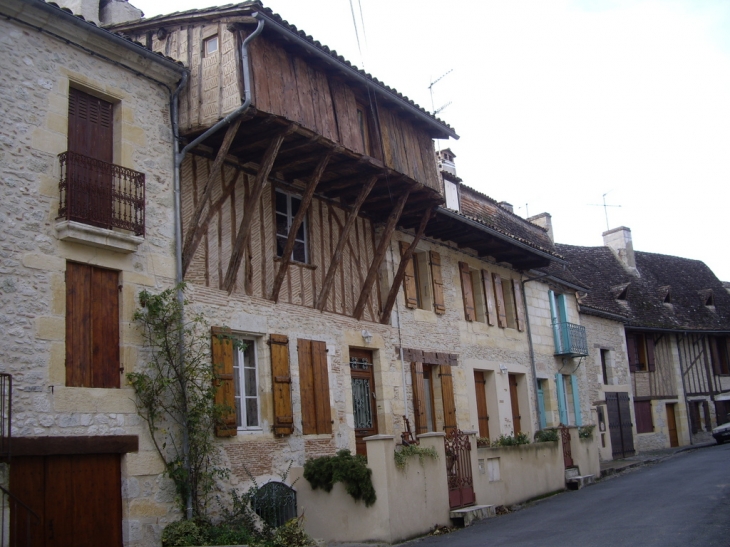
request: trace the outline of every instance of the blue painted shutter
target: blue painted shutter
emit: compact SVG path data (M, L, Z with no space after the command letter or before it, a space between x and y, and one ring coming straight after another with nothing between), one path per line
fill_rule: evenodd
M558 373L555 375L555 379L557 391L558 406L559 414L559 419L561 424L568 425L568 418L567 409L565 403L566 402L564 389L563 376Z
M559 321L557 313L557 308L555 300L555 294L553 290L549 290L549 299L551 318L552 327L554 339L555 349L557 354L562 353L561 348L560 330L559 325Z
M570 333L566 324L568 321L568 317L566 303L566 299L564 294L557 295L558 314L560 325L561 347L565 350L571 350L570 337Z
M544 381L540 380L538 382L538 391L537 389L538 397L539 423L541 429L546 429L546 420L544 400L544 394L542 386Z
M578 426L582 426L582 420L578 387L578 383L576 375L570 375L573 395L573 401L574 409L576 424L574 424Z

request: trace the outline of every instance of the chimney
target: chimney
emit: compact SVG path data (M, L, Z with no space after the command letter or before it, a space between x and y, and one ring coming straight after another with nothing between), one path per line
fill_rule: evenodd
M531 217L527 219L530 222L547 230L547 235L554 244L554 236L551 218L551 214L544 212L537 215Z
M99 12L99 0L56 0L56 4L60 7L69 9L73 14L82 16L85 20L100 25Z
M603 237L604 245L611 249L623 265L629 272L639 277L639 273L636 266L631 233L630 229L622 226L602 233Z
M440 172L445 172L455 177L457 176L456 173L454 158L455 160L455 155L449 148L442 150L437 151L437 158L438 168Z
M143 16L143 12L131 4L126 0L101 0L99 12L100 21L104 25L110 25L140 20Z
M499 206L508 211L511 213L513 213L513 205L505 201L503 201L498 203Z

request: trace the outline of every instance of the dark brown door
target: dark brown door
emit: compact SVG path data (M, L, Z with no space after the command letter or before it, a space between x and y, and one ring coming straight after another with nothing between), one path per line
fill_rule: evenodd
M511 401L512 416L514 431L514 435L521 433L521 418L518 399L517 384L517 379L516 375L509 374L510 397Z
M489 438L489 420L486 397L486 380L484 371L474 371L476 396L479 431L479 437Z
M75 220L105 228L111 228L112 210L112 172L109 166L113 161L113 104L73 88L69 88L69 101L68 150L70 153L67 173L67 203L71 220ZM81 159L74 159L73 153L86 157Z
M612 457L616 459L624 458L628 456L634 455L633 435L630 408L630 399L627 393L621 393L609 392L605 394L607 406L608 423L612 447Z
M11 505L11 544L20 546L47 547L89 547L101 545L105 547L122 547L121 477L120 456L115 454L79 455L24 457L13 459L10 468L10 491L38 517L31 517L30 537L26 526L28 511L16 505Z
M356 454L367 456L366 445L364 438L378 433L372 352L370 351L350 348L350 365L353 403L353 411L356 442Z
M679 445L677 429L676 423L675 408L675 404L667 404L666 406L667 422L671 447L678 447Z

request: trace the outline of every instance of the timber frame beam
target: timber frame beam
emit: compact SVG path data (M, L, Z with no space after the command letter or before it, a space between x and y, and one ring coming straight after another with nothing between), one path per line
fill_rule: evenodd
M387 324L390 320L390 316L399 290L405 275L407 266L412 257L414 252L424 233L428 223L435 213L435 209L428 209L423 216L417 231L412 241L409 246L401 257L399 267L395 276L380 317L380 324Z
M372 291L373 284L386 253L388 247L407 200L415 186L414 184L403 192L391 212L388 218L372 262L353 313L353 318L360 320L367 302Z
M259 203L264 189L268 183L268 178L280 148L286 137L295 129L295 125L291 124L271 140L264 154L254 181L248 201L245 205L243 217L238 231L227 271L224 279L222 288L230 294L233 290L238 272L243 258L244 251L250 239L253 216L256 207Z
M333 284L335 273L341 262L345 245L357 218L362 205L374 186L378 179L378 175L372 175L362 186L356 202L352 208L343 227L323 284L315 305L316 310L323 311Z
M270 298L273 302L278 302L279 293L290 262L291 254L293 250L297 232L303 221L310 206L311 200L325 170L329 161L335 150L329 150L321 159L316 167L301 199L301 203L299 209L292 222L286 243L281 256L281 262L275 277Z

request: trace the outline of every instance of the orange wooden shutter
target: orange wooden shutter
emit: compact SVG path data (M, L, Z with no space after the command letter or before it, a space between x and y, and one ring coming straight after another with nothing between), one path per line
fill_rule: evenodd
M476 319L472 280L468 264L459 261L459 267L461 279L463 300L465 313L465 319L468 321L473 321Z
M291 390L291 380L288 349L288 336L272 334L270 338L273 392L274 398L274 421L273 430L276 435L290 435L293 431L293 420Z
M212 332L211 344L212 352L212 361L215 377L214 384L217 388L215 395L215 404L224 407L220 422L216 424L215 431L216 436L222 437L237 436L237 425L235 403L235 387L233 365L233 343L231 339L223 336L214 328Z
M300 389L302 412L302 426L303 434L330 434L332 431L326 351L326 342L298 339L298 351L300 382Z
M503 328L507 328L507 321L502 280L498 274L494 273L493 275L494 291L496 298L498 321L499 327Z
M449 366L442 365L439 367L442 393L442 400L444 416L444 431L448 432L457 427L455 411L454 393L453 389L452 372L452 368Z
M489 272L485 270L481 270L481 273L484 293L486 297L487 309L487 316L488 324L492 326L497 324L497 315L494 292L491 277Z
M524 301L523 303L522 289L520 281L516 279L513 279L515 306L517 321L518 331L525 331L525 312L523 307Z
M405 270L405 274L403 284L406 306L413 309L418 307L418 303L417 292L418 288L416 285L415 270L412 256L408 261ZM402 258L410 244L402 241L401 240L400 245L401 258Z
M423 370L423 364L418 362L411 363L412 380L413 402L415 417L416 434L420 434L427 431L426 416L425 392Z
M479 431L479 437L489 438L489 419L486 398L486 379L483 371L474 371L475 385Z
M430 259L434 305L434 310L436 314L445 314L445 306L443 284L443 279L442 275L440 254L434 251L430 251Z
M68 262L66 272L66 386L81 387L92 387L91 380L91 324L90 309L91 266Z
M517 376L510 374L509 377L509 381L510 395L514 435L521 433L521 419L517 388L518 388L517 381ZM561 380L562 382L562 375L560 375Z

